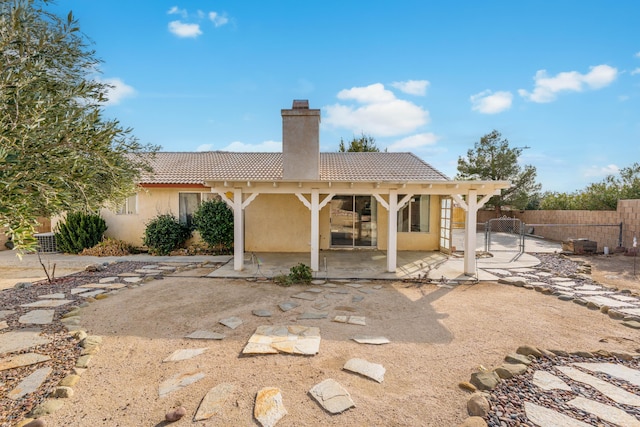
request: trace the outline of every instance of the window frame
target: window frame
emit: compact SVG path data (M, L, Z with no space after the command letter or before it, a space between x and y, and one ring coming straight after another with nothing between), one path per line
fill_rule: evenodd
M130 196L125 199L123 203L117 206L116 215L136 215L138 212L138 193Z
M397 211L397 233L429 233L431 230L430 223L431 211L431 196L427 194L415 194ZM399 201L407 195L398 195ZM416 215L415 211L417 206L418 211ZM426 229L422 229L422 225L426 227ZM426 202L422 199L426 197Z

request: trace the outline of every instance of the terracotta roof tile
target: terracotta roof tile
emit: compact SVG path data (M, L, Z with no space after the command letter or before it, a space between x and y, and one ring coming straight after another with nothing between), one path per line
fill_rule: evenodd
M275 181L282 180L283 157L281 153L214 152L157 152L151 163L155 173L144 175L140 182L150 184L198 184L207 181ZM320 180L337 182L380 181L416 181L449 180L445 175L411 153L320 153Z

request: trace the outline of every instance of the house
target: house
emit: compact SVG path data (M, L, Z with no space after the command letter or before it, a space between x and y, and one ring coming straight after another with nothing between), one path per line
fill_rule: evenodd
M387 270L393 272L396 268L397 251L411 250L451 252L451 213L454 200L466 210L466 223L471 225L465 235L465 258L465 274L475 274L476 212L489 198L511 184L504 181L454 181L411 153L364 152L360 153L319 153L320 109L310 109L307 100L295 100L291 109L282 109L283 137L283 153L199 152L159 152L153 161L154 174L145 175L139 183L143 190L131 197L119 212L103 211L102 215L108 225L108 235L141 246L145 224L158 214L170 212L186 222L202 201L218 196L234 211L234 269L242 270L245 251L258 252L309 252L311 270L319 271L319 250L342 249L377 249L387 252Z

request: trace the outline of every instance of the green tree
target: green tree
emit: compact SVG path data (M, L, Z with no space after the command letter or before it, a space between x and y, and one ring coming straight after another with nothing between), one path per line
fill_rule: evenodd
M536 170L534 166L528 165L521 167L518 162L518 158L524 149L529 147L510 147L508 142L498 131L494 130L481 138L480 141L475 143L474 148L467 151L466 157L458 157L458 173L455 179L466 180L505 180L510 181L512 185L510 188L501 190L501 194L492 197L487 204L494 207L497 216L501 216L502 206L511 206L517 209L524 209L529 205L531 200L537 200L542 185L536 183Z
M355 137L350 141L348 146L346 146L342 137L339 146L339 152L379 152L380 150L376 145L375 140L372 136L366 135L363 132L360 137Z
M38 216L52 216L68 211L94 211L109 202L116 203L135 191L135 183L142 170L149 168L144 152L156 151L155 147L141 145L131 134L131 130L122 128L117 121L104 119L101 111L110 87L95 78L100 63L71 13L65 19L45 10L49 0L14 0L0 2L0 48L3 62L0 73L0 228L5 227L19 251L32 250L37 243L33 237Z

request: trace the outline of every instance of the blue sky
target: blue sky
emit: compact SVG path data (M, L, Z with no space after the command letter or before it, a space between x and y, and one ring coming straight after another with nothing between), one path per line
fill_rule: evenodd
M640 160L640 2L635 0L409 1L202 1L60 0L49 9L65 16L71 9L103 64L99 78L114 84L104 116L117 119L142 142L160 145L164 151L222 150L235 151L281 151L281 109L291 107L293 99L309 99L310 107L321 109L321 151L336 151L341 138L347 141L364 133L374 137L378 146L393 151L411 151L452 178L456 175L457 159L494 128L515 147L526 147L519 161L535 166L544 191L576 191Z

